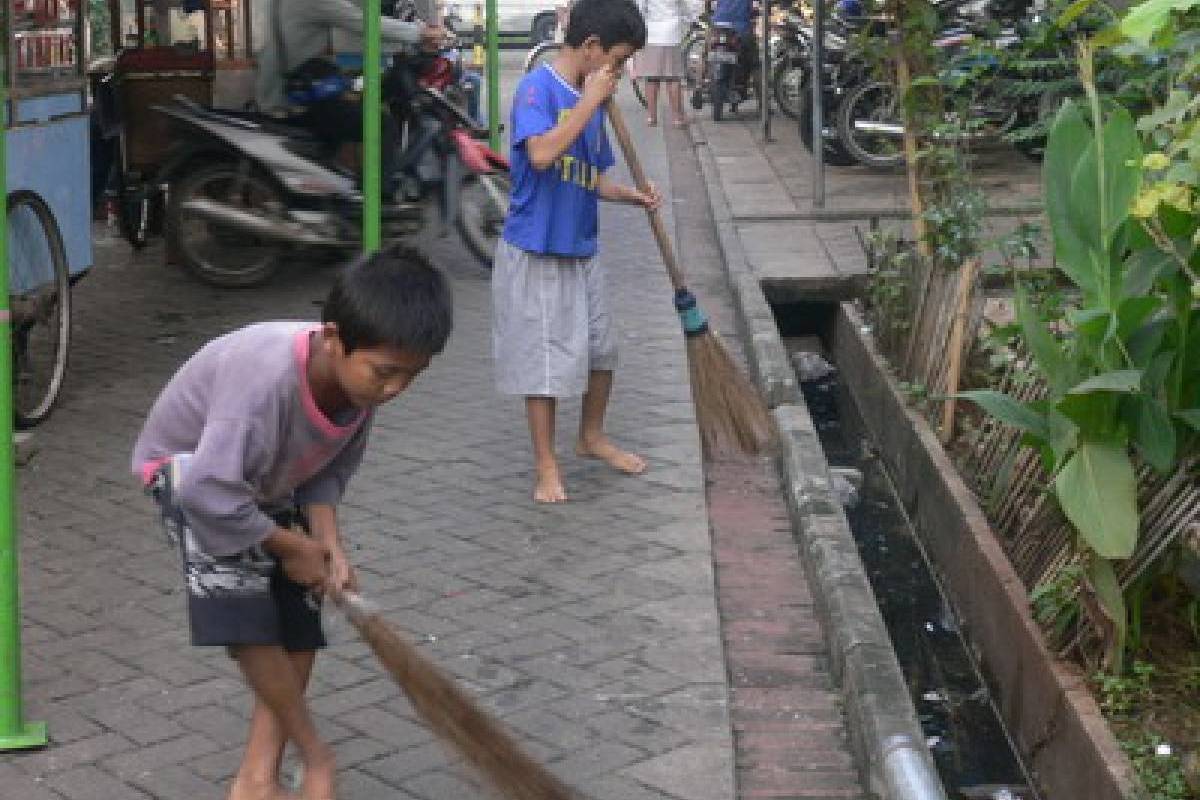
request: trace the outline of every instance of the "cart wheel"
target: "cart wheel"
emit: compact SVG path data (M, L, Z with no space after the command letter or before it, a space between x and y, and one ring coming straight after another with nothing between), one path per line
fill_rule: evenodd
M244 175L239 164L228 162L211 165L185 175L170 191L167 224L167 252L178 253L185 267L204 282L227 288L248 287L263 284L272 277L280 263L283 247L277 240L260 238L251 233L190 214L184 205L189 199L206 198L235 206L240 210L266 220L277 218L284 204L279 192L269 176L253 171Z
M14 425L19 428L29 428L43 421L50 413L63 383L67 365L71 323L71 302L69 269L62 237L51 210L39 196L30 192L16 192L8 198L8 251L10 278Z

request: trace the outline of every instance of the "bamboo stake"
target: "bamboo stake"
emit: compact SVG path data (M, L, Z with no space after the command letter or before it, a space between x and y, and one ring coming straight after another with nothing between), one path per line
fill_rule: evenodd
M910 330L910 336L904 362L907 368L911 366L917 341L918 322L923 314L932 274L931 254L926 237L923 200L920 192L917 136L915 121L907 111L907 95L911 87L910 68L902 37L895 40L896 58L896 89L903 111L903 142L909 195L918 259L926 264L923 284L913 318L914 323Z
M972 295L978 260L971 258L963 265L959 276L958 295L953 326L950 337L948 354L949 360L948 372L944 389L946 396L943 412L941 437L943 444L948 444L952 438L955 417L958 386L960 379L964 333L968 306Z

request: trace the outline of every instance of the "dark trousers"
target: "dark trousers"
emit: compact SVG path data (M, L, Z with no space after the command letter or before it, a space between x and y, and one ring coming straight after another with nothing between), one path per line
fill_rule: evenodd
M343 143L361 143L363 139L362 121L363 117L362 105L359 101L342 96L318 102L309 106L302 117L302 123L330 148L335 154ZM400 138L398 126L391 114L384 110L381 114L381 161L382 183L385 192L394 191Z

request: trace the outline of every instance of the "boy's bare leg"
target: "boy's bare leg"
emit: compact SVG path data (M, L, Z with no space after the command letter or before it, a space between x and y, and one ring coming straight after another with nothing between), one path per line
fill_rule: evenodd
M594 370L589 373L588 386L583 399L579 438L576 449L577 455L601 459L617 470L629 474L641 474L647 467L645 460L640 456L620 449L608 438L603 429L604 419L613 383L613 372L609 370Z
M280 766L287 741L281 725L267 706L256 696L245 752L232 786L228 795L228 800L287 800L296 796L280 789ZM316 653L309 651L287 654L300 681L302 689L307 687Z
M554 503L566 501L567 497L562 482L560 470L554 450L556 398L532 396L526 398L527 414L534 454L537 477L534 492L535 501L543 503Z
M255 695L256 706L262 704L274 719L269 721L259 718L261 741L253 741L255 730L252 718L252 741L246 746L249 760L251 743L256 746L255 759L270 759L277 775L278 759L275 742L279 739L295 742L304 766L304 778L301 795L304 800L334 800L335 759L332 749L319 738L304 697L304 683L300 672L284 650L278 646L243 645L236 648L236 656L242 671ZM269 724L278 725L279 734L265 728ZM255 768L263 762L256 760Z

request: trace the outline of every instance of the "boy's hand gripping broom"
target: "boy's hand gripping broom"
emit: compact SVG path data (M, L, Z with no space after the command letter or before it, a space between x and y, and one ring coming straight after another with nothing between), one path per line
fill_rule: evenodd
M676 260L670 240L658 211L648 209L647 214L671 283L675 291L674 302L684 330L692 391L702 442L707 452L712 453L729 444L748 454L758 453L771 440L773 427L765 403L755 388L734 362L709 324L706 316L686 284L684 276ZM637 188L644 193L650 189L624 120L614 101L608 103L609 118Z
M501 795L512 800L572 800L572 792L551 773L526 753L502 725L484 711L470 695L412 644L404 639L359 595L347 592L333 597L337 604L393 677L432 732L453 747Z

